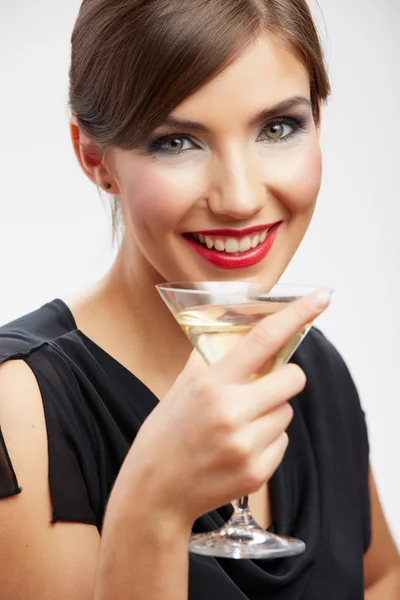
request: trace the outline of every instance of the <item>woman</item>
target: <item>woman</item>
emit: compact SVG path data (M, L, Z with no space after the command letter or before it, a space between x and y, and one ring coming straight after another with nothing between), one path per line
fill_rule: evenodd
M79 297L57 300L2 328L0 336L0 498L0 571L3 598L56 599L237 600L252 599L355 600L394 599L400 596L400 559L384 518L369 466L367 432L357 393L342 359L317 330L311 331L290 365L249 384L249 375L278 351L288 338L325 309L330 301L320 294L302 300L262 323L222 361L206 369L156 293L154 285L162 281L253 280L272 286L281 276L303 238L312 217L321 181L319 137L321 105L330 92L318 38L304 0L85 0L73 32L70 95L72 141L82 170L97 186L110 192L123 218L123 237L116 263L102 281ZM191 529L206 531L221 525L231 515L230 499L247 494L258 523L304 540L308 547L302 556L272 561L235 561L188 555L187 544Z

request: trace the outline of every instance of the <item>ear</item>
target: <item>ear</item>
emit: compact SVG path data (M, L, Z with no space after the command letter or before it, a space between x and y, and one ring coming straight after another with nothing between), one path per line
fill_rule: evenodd
M70 134L74 149L79 163L83 171L90 180L98 187L103 189L108 193L118 195L119 191L117 184L104 162L104 153L100 146L88 137L81 129L79 125L78 120L74 114L70 121Z

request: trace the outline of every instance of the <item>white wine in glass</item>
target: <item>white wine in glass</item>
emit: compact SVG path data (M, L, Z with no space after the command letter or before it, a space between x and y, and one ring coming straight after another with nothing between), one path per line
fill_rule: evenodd
M177 321L193 345L199 352L208 364L212 364L218 361L226 354L245 336L249 333L256 324L266 317L273 314L282 308L282 302L264 301L260 300L256 302L249 302L245 304L235 304L200 306L194 309L184 310L177 315ZM311 327L311 323L304 327L292 337L275 357L266 370L270 372L287 363Z
M319 289L324 289L331 293L331 289L306 286L279 284L266 292L260 284L244 282L191 282L187 283L170 283L156 286L160 295L191 342L208 364L214 364L230 351L263 319L281 310L290 303ZM233 516L225 526L215 531L191 536L189 547L191 552L204 555L229 558L245 558L249 559L274 558L301 554L305 549L305 544L301 540L279 536L266 531L257 524L250 511L247 497L235 500ZM258 373L254 373L253 378L265 375L281 367L288 362L312 326L310 322L294 335L281 349Z

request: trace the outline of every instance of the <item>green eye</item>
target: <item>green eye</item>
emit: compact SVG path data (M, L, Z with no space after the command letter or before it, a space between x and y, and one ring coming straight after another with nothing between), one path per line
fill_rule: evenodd
M184 144L184 140L183 140L179 138L173 138L175 139L170 139L165 141L163 145L164 149L167 153L174 154L178 154L182 151Z
M281 138L285 136L285 125L283 124L276 124L266 128L265 133L266 131L266 136L271 139L277 139Z
M160 137L153 140L148 143L147 150L150 153L154 155L163 155L166 157L178 157L190 150L195 149L196 145L188 136L182 135L173 135Z
M289 141L292 137L301 132L305 132L307 123L306 119L292 118L287 117L283 119L276 119L272 121L264 126L257 141L263 141L272 143Z

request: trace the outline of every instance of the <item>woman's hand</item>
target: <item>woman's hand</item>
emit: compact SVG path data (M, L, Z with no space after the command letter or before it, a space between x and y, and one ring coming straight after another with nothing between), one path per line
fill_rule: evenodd
M313 321L329 304L329 296L316 292L291 304L281 311L263 320L221 360L206 369L199 369L199 357L194 353L180 376L167 395L147 419L140 430L123 467L136 491L140 490L141 502L150 502L152 508L176 517L190 529L193 522L201 515L236 498L253 493L269 480L283 459L288 443L286 430L294 414L288 401L302 391L306 382L305 374L297 365L289 364L272 373L255 380L250 380L282 347L287 341L305 325Z

